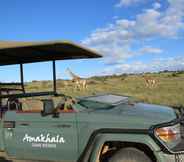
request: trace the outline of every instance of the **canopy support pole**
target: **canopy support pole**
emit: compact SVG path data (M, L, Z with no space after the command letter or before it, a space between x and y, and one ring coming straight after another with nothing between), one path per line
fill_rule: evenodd
M24 80L23 68L23 64L21 62L20 67L20 72L21 86L24 93L25 93Z
M57 93L56 80L56 64L54 59L53 62L53 90L56 95Z

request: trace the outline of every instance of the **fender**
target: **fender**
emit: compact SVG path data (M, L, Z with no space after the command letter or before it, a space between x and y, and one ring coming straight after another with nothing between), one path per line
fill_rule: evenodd
M77 162L87 162L90 160L91 162L95 162L97 156L100 148L106 141L113 141L132 142L144 144L148 146L153 152L158 151L160 151L160 148L149 135L149 130L145 129L112 129L106 128L108 129L100 129L93 132L85 148L85 149L79 158Z

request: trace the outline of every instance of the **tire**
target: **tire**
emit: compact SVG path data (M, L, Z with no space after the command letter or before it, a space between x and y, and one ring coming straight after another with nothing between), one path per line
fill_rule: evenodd
M122 149L117 152L110 158L108 162L152 162L152 160L143 152L135 148L125 148L123 149Z
M0 162L13 162L9 160L6 160L4 157L0 157Z

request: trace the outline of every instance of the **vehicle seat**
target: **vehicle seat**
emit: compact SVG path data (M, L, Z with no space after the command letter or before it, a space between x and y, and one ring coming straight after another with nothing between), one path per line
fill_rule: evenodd
M35 99L21 99L21 101L20 101L22 104L22 111L25 112L27 111L32 112L41 112L43 109L43 102L41 100Z

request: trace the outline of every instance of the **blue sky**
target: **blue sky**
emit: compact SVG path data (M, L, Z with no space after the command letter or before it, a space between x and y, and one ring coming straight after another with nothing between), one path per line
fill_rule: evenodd
M71 40L98 51L104 55L104 59L96 60L62 61L57 62L57 76L60 78L70 78L65 70L68 67L81 76L86 77L94 75L98 75L117 74L133 72L140 72L184 69L184 37L184 0L99 0L79 0L75 1L71 0L33 0L29 1L21 0L7 0L0 3L0 40L35 41L46 40ZM51 69L51 63L41 63L25 65L25 80L40 80L52 78ZM18 80L18 66L13 66L9 67L0 67L0 81L7 81Z

